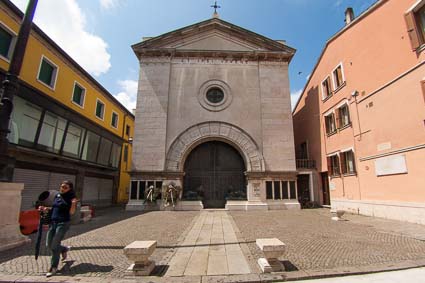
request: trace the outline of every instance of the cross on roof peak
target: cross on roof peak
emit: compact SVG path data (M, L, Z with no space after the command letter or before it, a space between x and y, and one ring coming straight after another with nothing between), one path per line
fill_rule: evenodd
M221 8L221 6L217 5L217 1L215 1L214 5L209 6L215 9L214 10L213 16L214 18L218 18L219 17L217 11L218 8Z

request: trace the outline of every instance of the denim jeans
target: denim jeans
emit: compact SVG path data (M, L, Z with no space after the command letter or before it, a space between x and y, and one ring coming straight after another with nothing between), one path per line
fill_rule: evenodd
M70 222L54 222L50 224L49 229L47 233L46 244L47 248L52 251L51 266L53 268L57 268L58 266L61 253L67 250L67 248L61 245L61 241L62 241L64 237L66 232L68 231L70 226Z

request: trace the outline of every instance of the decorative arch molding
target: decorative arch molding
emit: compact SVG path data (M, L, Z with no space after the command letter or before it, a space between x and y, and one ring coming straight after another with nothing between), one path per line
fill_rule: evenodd
M235 147L241 154L245 162L247 172L264 172L265 170L264 159L260 151L258 146L252 138L245 132L241 129L228 123L222 122L205 122L193 126L187 129L176 138L171 145L167 153L165 165L165 170L170 172L183 171L183 166L186 158L192 149L198 145L206 141L219 140L226 142Z

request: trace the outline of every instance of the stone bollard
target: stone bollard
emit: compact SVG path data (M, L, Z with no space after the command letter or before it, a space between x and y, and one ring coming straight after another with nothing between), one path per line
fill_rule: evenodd
M334 210L330 212L334 215L336 215L331 218L331 219L335 221L341 221L345 219L342 219L342 217L345 213L345 211L344 210Z
M134 275L139 276L147 276L151 273L155 266L155 262L149 260L149 256L151 256L155 250L157 245L157 241L135 241L128 245L124 249L124 254L129 260L135 262L126 270Z
M277 238L267 238L265 239L256 239L256 243L259 248L264 252L265 258L258 259L258 263L263 273L277 272L284 271L284 267L282 263L277 259L284 254L286 249L286 245Z

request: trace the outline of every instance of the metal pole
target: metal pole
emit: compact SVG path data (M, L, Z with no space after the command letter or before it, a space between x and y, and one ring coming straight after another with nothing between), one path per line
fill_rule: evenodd
M37 4L38 0L29 0L26 12L24 15L23 21L20 28L12 58L10 63L8 72L2 84L2 95L0 105L0 182L12 182L15 159L8 155L9 142L7 137L10 131L9 130L10 117L13 109L13 100L14 96L18 91L18 77L20 73L28 40L32 26L32 22Z

